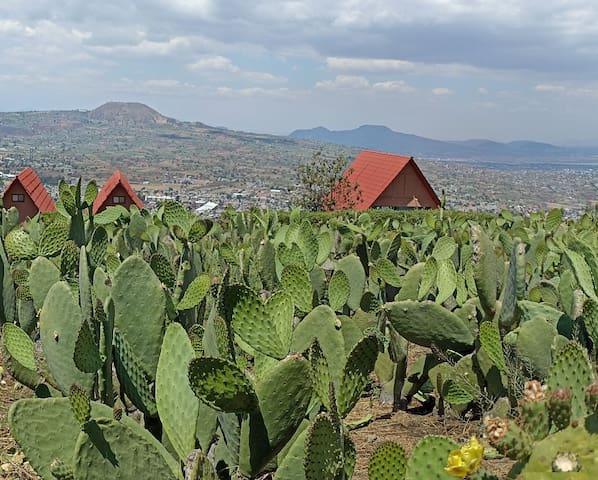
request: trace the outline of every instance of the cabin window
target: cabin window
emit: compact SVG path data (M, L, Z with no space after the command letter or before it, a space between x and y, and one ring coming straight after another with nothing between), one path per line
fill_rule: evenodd
M23 202L25 201L25 197L24 194L12 194L12 201L15 202Z
M113 199L113 203L116 204L124 204L125 202L125 196L114 196Z

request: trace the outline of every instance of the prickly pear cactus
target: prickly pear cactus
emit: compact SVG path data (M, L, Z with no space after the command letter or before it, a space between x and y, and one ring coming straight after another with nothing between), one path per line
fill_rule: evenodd
M591 416L577 426L571 426L550 436L534 445L533 451L521 474L522 480L538 478L543 474L547 478L550 473L555 477L567 478L594 479L598 474L598 467L595 452L598 447L598 418Z
M459 448L458 444L450 438L438 436L426 436L418 442L410 456L407 464L405 480L430 479L442 479L446 480L455 478L443 469L447 464L447 460L451 452Z
M254 388L246 374L233 363L228 360L206 357L191 360L188 373L191 387L198 398L217 410L228 412L249 413L258 410L258 400Z
M377 447L369 460L368 467L368 480L402 480L405 478L407 461L405 452L401 446L393 442L385 442Z
M19 229L15 229L8 233L5 239L5 246L6 252L10 258L18 260L33 259L37 254L37 247L27 232Z
M131 256L126 259L118 268L114 274L111 291L111 295L115 310L114 327L119 330L123 337L130 346L135 357L139 359L145 371L151 378L155 378L162 341L165 329L165 300L160 281L151 268L141 257Z
M111 418L99 418L91 421L79 435L74 450L74 469L75 478L84 480L127 479L138 478L141 469L151 473L151 477L169 480L177 480L177 470L173 470L164 455L170 455L164 452L162 445L156 440L151 437L141 435L139 431Z
M308 432L306 441L304 465L306 480L335 480L343 466L343 454L340 443L338 439L338 434L332 421L328 415L324 413L315 418Z
M160 356L156 378L156 400L158 412L165 431L172 445L180 459L184 461L193 450L195 446L195 438L199 409L199 400L194 394L189 384L188 377L188 364L195 356L195 352L187 335L182 326L173 322L168 328L165 335Z
M293 317L293 302L290 296L285 293L274 294L265 304L257 294L251 291L247 291L242 294L233 311L232 326L234 331L253 348L265 355L279 359L284 358L289 352L291 344ZM264 332L269 332L265 336Z
M70 467L78 459L73 456L82 429L72 412L69 398L31 398L17 401L10 407L8 421L11 433L27 457L32 466L41 477L48 480L54 479L51 464L56 460ZM178 469L177 463L155 439L152 435L134 420L124 415L119 423L134 433L135 441L139 440L139 446L151 444L150 451L157 452L155 462L160 457L168 466L171 473L164 476L164 478L176 478L175 473ZM105 405L91 401L90 417L96 419L113 417L113 409ZM118 450L132 447L131 439L125 437L117 444L110 442L110 448L114 448L118 458ZM97 471L90 469L90 473L84 472L76 473L75 478L87 478L88 474L95 478L100 478ZM144 463L135 463L138 472L146 467ZM111 478L137 478L136 476L128 477L111 476ZM90 432L94 431L92 426Z
M550 391L554 391L559 388L566 388L572 393L571 406L571 418L576 419L583 417L588 414L585 402L585 390L587 386L591 384L595 377L594 371L590 364L586 351L577 342L569 342L558 351L552 365L546 382Z
M433 345L442 350L449 349L458 351L469 350L473 347L474 338L471 331L459 317L437 304L429 301L422 302L406 301L388 303L384 307L391 323L397 332L411 342L428 347Z
M94 377L93 373L84 373L77 368L74 359L75 346L83 320L81 310L77 300L66 282L58 282L53 285L48 292L40 316L40 330L41 342L48 366L63 394L67 395L72 384L79 384L90 393L92 388Z

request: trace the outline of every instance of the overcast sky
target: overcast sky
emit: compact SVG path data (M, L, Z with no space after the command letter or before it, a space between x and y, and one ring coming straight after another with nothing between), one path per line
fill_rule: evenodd
M344 130L364 124L384 124L395 130L441 139L491 138L497 140L531 139L556 143L580 142L598 144L598 2L592 0L79 0L0 0L0 107L1 111L94 108L107 101L141 101L171 117L248 131L287 134L294 129L321 126Z

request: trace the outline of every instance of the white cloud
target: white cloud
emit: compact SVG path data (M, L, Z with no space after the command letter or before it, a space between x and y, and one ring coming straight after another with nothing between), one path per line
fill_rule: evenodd
M367 78L362 76L342 75L338 75L332 80L324 80L316 82L315 89L329 90L331 91L336 90L340 91L347 90L355 90L394 93L407 93L414 92L415 88L410 85L406 82L401 80L393 80L371 83Z
M240 68L233 64L231 60L225 57L218 55L211 55L209 56L203 56L196 61L189 65L189 68L196 71L203 72L221 71L233 73L239 72Z
M192 17L208 19L214 14L215 8L215 2L212 0L159 0L160 7L166 10L172 10L179 13L192 16Z
M223 86L217 88L216 91L217 95L225 97L254 97L259 96L276 97L287 96L290 92L290 90L286 88L271 89L267 89L259 87L241 88L232 88Z
M339 75L333 80L328 80L318 81L316 84L316 88L331 90L362 89L367 89L370 85L368 79L362 76Z
M373 84L372 86L374 90L393 92L407 93L414 92L415 88L408 84L404 81L385 81L383 82L378 82Z
M104 46L88 46L89 50L93 52L106 55L131 56L164 56L171 55L179 50L192 46L192 41L191 37L177 36L164 41L155 41L144 39L135 44L126 45Z
M440 87L432 89L432 93L437 96L442 96L449 95L453 93L450 89L443 87Z
M197 86L191 83L185 82L175 79L149 79L139 80L127 78L122 78L117 81L112 82L109 87L112 92L123 93L128 95L135 94L167 96L183 96L188 95L197 89Z
M260 72L248 71L246 72L241 72L241 76L249 81L256 83L285 83L288 79L283 76L279 76L266 72Z
M565 87L561 85L551 84L539 84L534 87L535 92L536 91L541 92L563 92L565 91Z
M213 76L224 73L228 74L232 74L250 82L255 83L284 83L288 79L282 76L278 76L268 72L248 71L244 71L232 62L229 58L219 55L203 56L196 61L187 66L196 73Z
M484 87L480 87L477 89L477 93L481 95L486 95L488 94L488 90Z
M337 70L362 71L373 72L407 71L413 70L414 64L408 61L392 59L349 58L345 57L328 57L326 60L326 64L329 68Z

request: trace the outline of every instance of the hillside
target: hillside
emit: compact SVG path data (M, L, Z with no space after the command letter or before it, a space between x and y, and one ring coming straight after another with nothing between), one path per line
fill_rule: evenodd
M27 166L33 167L47 185L54 188L62 177L73 183L79 176L86 180L95 179L101 184L118 168L124 173L137 191L148 198L178 197L192 208L210 201L222 208L231 203L235 208L247 208L252 205L287 208L296 179L296 165L311 158L319 148L329 157L341 154L352 160L360 148L335 144L329 142L356 144L368 148L423 157L418 164L438 194L445 189L448 208L499 211L504 208L518 210L561 206L576 214L596 201L598 188L598 170L595 159L581 151L563 155L571 150L532 142L515 142L504 144L481 139L462 142L445 142L394 132L386 127L364 126L359 128L360 142L348 143L354 137L349 130L341 142L335 133L322 128L288 137L243 132L214 127L197 122L184 122L169 118L145 105L110 103L92 110L13 112L0 113L0 172L15 174ZM437 158L462 159L462 162L441 160ZM451 147L451 156L440 155ZM500 157L490 152L508 152Z
M298 138L382 151L413 156L423 158L503 160L523 157L528 158L552 157L561 159L566 156L583 154L577 149L569 149L549 144L523 140L506 143L501 143L483 139L477 140L455 141L442 141L394 131L385 126L371 125L363 125L357 128L350 130L331 131L323 127L303 130L296 130L289 135L293 138Z
M0 171L17 173L25 166L32 165L47 184L55 184L61 178L105 179L117 168L125 172L133 184L146 184L150 193L193 189L208 194L213 191L230 193L241 192L246 188L257 189L285 188L293 185L295 180L294 169L297 164L310 158L322 144L286 137L242 132L209 126L199 122L185 122L169 118L148 106L140 103L109 102L93 110L13 112L0 113ZM325 155L355 155L356 149L332 145L325 148Z
M144 104L135 102L108 102L89 112L88 116L91 120L122 125L128 125L133 124L142 125L165 124L172 120L162 115L155 110Z

